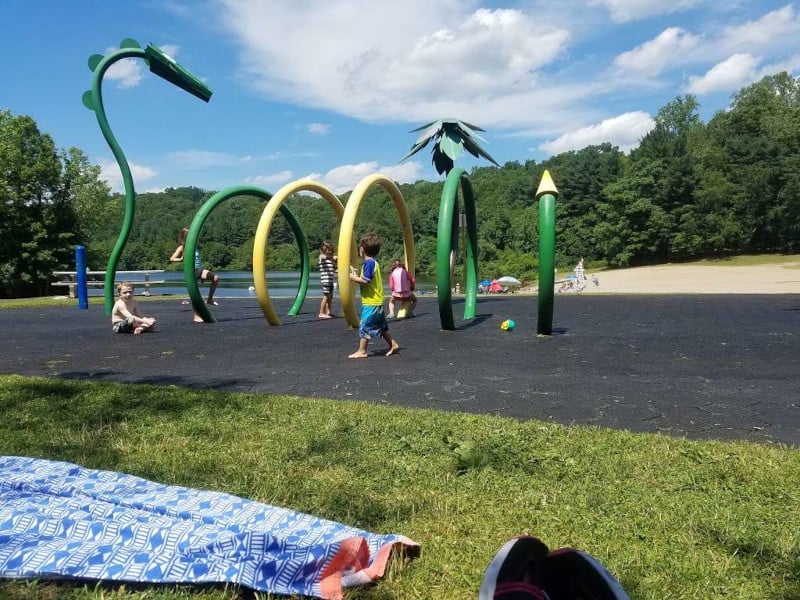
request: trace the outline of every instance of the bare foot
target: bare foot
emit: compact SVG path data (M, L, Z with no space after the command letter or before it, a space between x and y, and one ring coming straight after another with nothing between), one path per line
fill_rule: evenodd
M387 351L386 356L390 356L397 353L400 349L399 345L395 342L394 342L389 350Z
M348 356L348 358L353 359L367 358L368 357L368 353L359 351L356 351Z
M135 328L133 334L136 335L140 335L143 333L144 329L144 328L140 326Z
M331 317L330 315L324 314L320 314L319 313L318 318L325 319L330 319Z

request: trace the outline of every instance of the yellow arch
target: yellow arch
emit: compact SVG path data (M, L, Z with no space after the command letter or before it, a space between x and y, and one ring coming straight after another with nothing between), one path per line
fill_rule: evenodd
M309 179L300 179L284 186L270 199L262 214L257 227L253 251L253 267L254 285L257 297L263 313L270 325L276 326L281 325L281 321L274 309L269 296L266 275L266 252L269 233L273 219L282 205L291 195L301 191L309 191L317 193L325 199L335 211L341 225L342 219L345 211L341 201L331 190L319 183ZM345 317L349 323L351 318L356 319L355 308L351 307L353 315L349 315L345 306Z
M339 234L338 247L338 278L340 297L347 322L351 327L359 327L359 321L355 307L355 288L349 278L350 266L359 267L356 263L357 255L354 234L355 221L360 204L368 189L376 184L381 185L390 195L394 203L401 225L403 236L406 267L413 277L415 270L415 251L412 228L406 205L398 187L391 179L379 174L373 174L362 180L353 191L347 203L342 220Z

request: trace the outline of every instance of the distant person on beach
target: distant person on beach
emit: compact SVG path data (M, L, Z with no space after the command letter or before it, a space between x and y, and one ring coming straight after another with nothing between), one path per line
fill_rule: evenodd
M146 331L151 330L155 325L157 319L150 317L145 317L142 313L137 302L134 297L134 288L132 284L128 282L122 282L117 286L117 290L119 298L115 303L113 307L111 316L112 328L115 333L131 333L135 335L139 335Z
M379 336L383 338L389 346L386 356L394 355L400 349L397 341L393 339L389 331L387 320L383 310L383 285L381 275L380 266L376 259L382 244L380 237L374 233L369 233L362 236L359 245L359 256L364 260L359 274L351 265L349 277L350 281L359 283L362 305L359 333L359 345L358 350L347 357L355 359L368 357L367 350L368 344L371 339Z
M214 299L214 295L219 283L219 276L215 273L207 269L204 269L199 248L195 248L194 261L195 276L201 282L210 282L209 292L206 303L210 305L219 305ZM186 240L189 231L188 228L184 228L179 232L178 245L169 260L172 262L181 262L184 258L184 252ZM201 320L198 315L195 315L195 321Z
M395 318L398 300L401 307L404 301L409 301L410 305L407 312L407 316L412 316L417 303L417 299L414 293L415 285L414 279L401 260L395 259L392 264L392 268L389 280L389 287L391 294L388 304L389 310L388 319Z
M574 273L576 277L578 285L579 287L585 283L585 275L584 260L582 256L576 265L574 269Z
M576 283L577 291L581 291L585 289L586 283L586 277L584 263L584 259L585 258L581 257L575 267L574 271L576 279Z
M324 319L328 319L332 318L332 304L338 257L334 253L334 247L330 241L326 240L322 243L318 260L320 277L320 283L322 291L322 297L318 317Z

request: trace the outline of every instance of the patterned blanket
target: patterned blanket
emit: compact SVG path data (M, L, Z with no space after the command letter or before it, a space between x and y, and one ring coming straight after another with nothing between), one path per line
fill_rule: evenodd
M293 594L334 599L342 598L342 589L381 578L394 545L416 550L418 545L401 535L379 535L324 519L222 493L165 485L117 472L93 470L68 463L21 457L0 456L0 578L73 578L135 582L172 583L232 583L275 594Z

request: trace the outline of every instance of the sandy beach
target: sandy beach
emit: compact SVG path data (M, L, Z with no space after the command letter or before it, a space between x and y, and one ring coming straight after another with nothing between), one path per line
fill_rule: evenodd
M785 263L750 266L726 266L693 264L689 265L673 264L594 272L588 269L589 280L582 293L669 294L800 294L800 260L793 260ZM597 276L600 285L595 286L591 281L592 274ZM560 282L563 278L560 272L556 280ZM560 293L575 293L573 290ZM536 292L535 288L525 291Z

